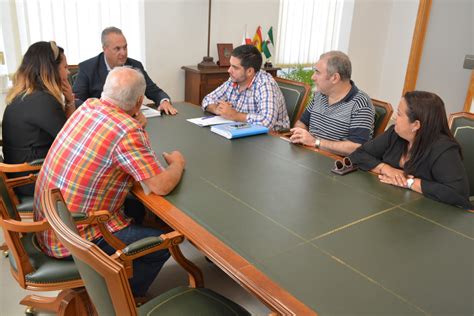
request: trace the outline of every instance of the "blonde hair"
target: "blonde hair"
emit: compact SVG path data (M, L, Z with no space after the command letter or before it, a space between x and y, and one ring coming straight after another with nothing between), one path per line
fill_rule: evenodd
M63 104L63 96L61 86L61 79L59 73L59 65L64 57L64 51L61 47L57 47L54 42L37 42L30 46L24 56L21 64L13 78L13 85L7 94L6 101L7 105L13 102L13 100L19 96L24 97L36 91L44 91L52 95L59 103Z

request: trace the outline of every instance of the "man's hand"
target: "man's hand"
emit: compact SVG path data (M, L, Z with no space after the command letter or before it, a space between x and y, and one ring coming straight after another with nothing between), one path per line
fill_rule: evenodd
M173 107L169 101L164 101L158 106L158 110L160 111L164 111L166 115L167 114L170 115L174 115L178 113L177 109Z
M137 120L142 127L145 128L147 123L147 119L141 111L139 110L133 117Z
M165 159L168 164L169 165L176 164L180 165L184 170L185 163L185 160L183 155L178 151L172 151L171 153L163 152L163 158Z
M315 143L315 139L308 131L304 129L299 127L295 127L290 130L292 133L290 140L292 143L301 144L308 146L312 146L313 147Z
M237 120L236 118L238 113L232 106L232 104L228 102L224 101L220 101L217 105L216 109L215 110L215 114L219 115L226 119L233 120Z

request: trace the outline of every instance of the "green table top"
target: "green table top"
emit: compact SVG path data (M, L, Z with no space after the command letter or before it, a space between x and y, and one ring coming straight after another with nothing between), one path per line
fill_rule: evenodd
M360 171L343 176L334 175L329 171L334 162L329 158L268 134L233 140L229 140L210 132L209 128L196 126L184 119L202 116L200 108L187 104L175 104L180 114L149 119L147 130L157 155L164 151L180 150L188 161L182 181L166 199L305 304L321 314L439 314L474 315L474 277L474 214L427 199L414 192L380 183L375 175Z

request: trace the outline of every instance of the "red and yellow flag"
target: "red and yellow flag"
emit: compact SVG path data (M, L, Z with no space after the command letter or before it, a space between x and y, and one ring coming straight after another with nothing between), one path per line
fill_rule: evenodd
M255 34L253 38L253 44L261 53L262 51L262 37L261 28L259 25L258 27Z

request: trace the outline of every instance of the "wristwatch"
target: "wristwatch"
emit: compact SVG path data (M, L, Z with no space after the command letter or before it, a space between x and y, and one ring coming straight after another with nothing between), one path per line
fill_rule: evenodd
M411 190L413 185L415 181L415 180L414 178L411 178L407 179L407 188Z
M321 140L318 136L315 141L314 147L318 149L320 148Z

